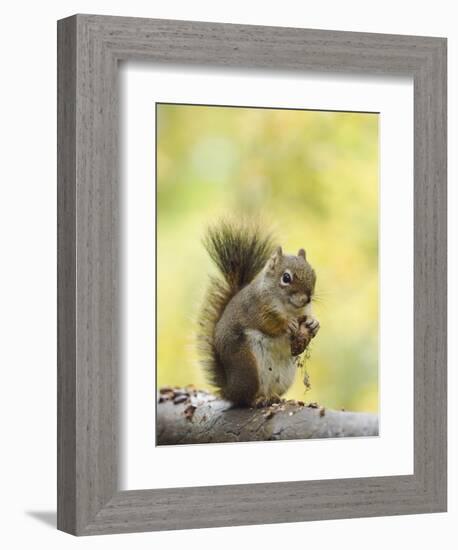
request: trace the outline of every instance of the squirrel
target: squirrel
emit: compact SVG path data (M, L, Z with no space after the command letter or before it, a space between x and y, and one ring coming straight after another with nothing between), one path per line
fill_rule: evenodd
M220 275L211 277L209 287L199 321L198 342L203 365L210 383L216 387L220 396L236 406L264 406L278 401L293 383L296 369L296 356L302 353L316 335L320 325L312 314L311 301L315 290L316 274L306 258L305 250L301 248L296 255L285 255L279 245L275 247L270 235L263 235L258 227L252 227L221 221L218 225L209 228L204 238L204 245L210 257L218 268Z

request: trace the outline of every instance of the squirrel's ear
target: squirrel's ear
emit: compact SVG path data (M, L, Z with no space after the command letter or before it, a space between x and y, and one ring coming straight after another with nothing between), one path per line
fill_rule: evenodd
M268 265L269 269L274 270L276 266L279 262L282 257L283 253L282 254L282 249L279 245L271 256L268 262Z
M304 258L302 259L306 260L306 254L304 249L302 247L298 252L298 256Z

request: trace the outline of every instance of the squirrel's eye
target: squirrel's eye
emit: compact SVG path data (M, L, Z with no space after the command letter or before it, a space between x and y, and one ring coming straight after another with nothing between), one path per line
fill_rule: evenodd
M282 274L282 279L281 279L283 284L290 284L292 281L292 277L290 273L286 272Z

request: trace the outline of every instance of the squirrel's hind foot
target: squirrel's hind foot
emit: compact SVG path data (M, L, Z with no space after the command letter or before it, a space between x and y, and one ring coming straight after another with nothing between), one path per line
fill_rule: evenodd
M271 406L273 404L282 402L281 401L281 397L276 394L273 395L268 397L266 396L260 396L256 399L254 404L255 408L263 408Z

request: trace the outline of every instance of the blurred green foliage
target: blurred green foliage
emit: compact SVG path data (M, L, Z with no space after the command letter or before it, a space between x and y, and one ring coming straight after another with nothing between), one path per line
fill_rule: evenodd
M312 388L306 394L300 370L287 397L319 402L329 408L378 411L378 114L196 106L158 104L157 109L157 255L158 384L185 385L191 383L208 388L199 364L194 342L196 322L209 275L214 269L201 243L206 227L222 217L257 219L268 228L272 228L284 250L293 254L302 246L317 273L315 312L322 327L311 347L306 365Z

